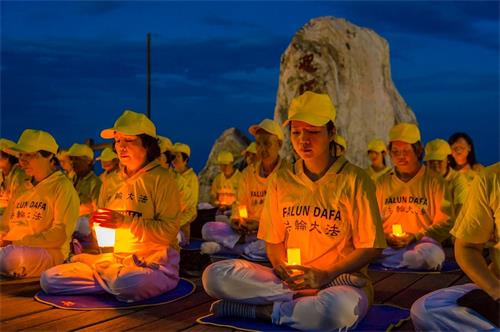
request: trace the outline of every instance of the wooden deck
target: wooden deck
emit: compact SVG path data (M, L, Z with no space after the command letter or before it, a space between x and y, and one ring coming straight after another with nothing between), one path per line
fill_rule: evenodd
M16 331L20 330L41 331L120 331L125 330L148 331L230 331L232 329L216 328L195 323L196 318L208 312L210 303L214 300L203 291L199 278L191 278L197 287L195 293L181 300L168 304L146 308L127 310L110 310L88 311L66 310L59 309L37 302L32 298L39 289L38 283L15 285L4 285L1 289L0 312L0 331ZM384 272L370 272L375 285L375 302L395 304L407 308L419 297L433 290L454 285L470 282L462 272L437 274L400 274ZM413 326L410 321L397 330L402 331L414 331Z

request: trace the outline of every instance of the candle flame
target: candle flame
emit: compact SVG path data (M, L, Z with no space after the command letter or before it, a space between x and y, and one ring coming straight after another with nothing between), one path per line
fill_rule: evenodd
M246 218L244 219L248 218L248 214L247 209L245 205L243 205L239 207L239 214L240 218Z
M392 231L393 235L398 236L402 236L406 234L403 232L402 225L400 224L393 224L392 227Z
M287 255L288 265L301 265L301 257L300 248L288 248L287 251Z

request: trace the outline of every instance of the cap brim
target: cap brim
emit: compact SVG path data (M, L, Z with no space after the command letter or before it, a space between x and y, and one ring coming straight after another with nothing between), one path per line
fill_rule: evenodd
M301 121L309 124L313 126L323 126L327 124L331 119L324 117L316 116L312 114L308 113L297 113L292 117L288 119L284 122L283 127L287 125L292 121Z
M110 139L114 138L114 134L115 132L114 128L108 128L110 129L105 129L101 131L100 136L105 139Z
M31 153L39 151L40 150L34 147L20 144L17 144L5 150L10 151L17 153ZM7 153L9 153L8 151Z
M430 154L429 155L425 155L424 158L425 161L436 160L442 161L447 159L448 155Z
M19 151L12 150L12 146L11 148L5 148L1 150L1 151L5 153L13 156L17 158L19 158Z
M257 129L263 128L258 125L254 125L250 126L248 130L250 134L253 134L251 135L255 136L257 131L259 130Z

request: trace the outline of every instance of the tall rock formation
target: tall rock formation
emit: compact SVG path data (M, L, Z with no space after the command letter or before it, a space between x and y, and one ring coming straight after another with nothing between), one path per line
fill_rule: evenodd
M281 59L280 76L275 109L275 120L281 123L286 119L288 107L292 98L308 90L325 93L330 96L337 110L336 126L339 134L345 137L348 143L347 159L361 166L369 165L366 155L367 143L374 138L382 138L387 142L389 129L397 122L416 122L415 116L397 90L391 78L389 58L389 47L387 41L371 30L354 25L344 19L329 17L320 17L311 20L296 33ZM283 151L284 155L291 156L291 146L285 143Z
M250 142L249 138L239 130L235 128L231 128L224 131L216 140L211 150L206 164L199 174L200 187L199 202L208 202L209 200L210 189L212 181L219 172L219 168L216 161L218 155L223 149L232 153L236 164L241 161L242 157L241 152L247 147Z

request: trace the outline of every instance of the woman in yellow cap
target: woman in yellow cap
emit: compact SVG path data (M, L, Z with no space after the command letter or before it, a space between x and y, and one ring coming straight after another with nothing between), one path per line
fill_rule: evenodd
M96 208L102 183L98 176L93 172L94 152L88 145L75 143L70 148L68 151L68 155L71 161L73 171L76 173L73 182L80 199L80 217L77 223L76 230L78 234L74 235L78 238L81 236L88 236L91 232L88 220L89 216Z
M2 138L0 141L0 219L11 197L14 194L18 187L23 184L27 177L24 171L19 167L18 160L19 153L8 149L14 147L15 142Z
M462 174L452 169L450 166L449 158L452 152L448 142L442 139L436 139L427 143L425 149L425 157L424 159L429 167L444 178L447 188L450 194L450 197L453 209L453 216L458 216L462 206L466 202L468 191L468 185L466 177Z
M179 230L179 193L175 181L157 160L160 154L155 125L143 114L126 110L116 121L113 128L103 130L100 136L104 138L114 138L115 149L123 167L120 173L121 183L114 195L103 207L100 203L97 210L91 217L91 221L103 228L115 229L115 239L114 252L97 255L81 254L73 256L70 263L57 266L43 273L41 277L41 288L49 294L79 294L107 292L114 295L118 300L130 302L138 301L156 296L176 287L179 279L179 249L176 237Z
M414 269L435 270L440 268L445 258L440 242L448 238L453 221L450 199L443 179L421 163L424 151L420 139L420 132L416 124L406 123L400 123L391 128L389 135L389 151L394 167L393 171L381 177L376 183L377 191L377 198L382 218L385 235L390 248L384 250L381 262L385 267L398 268L402 267Z
M417 300L411 307L411 313L412 321L417 331L498 331L500 322L500 239L499 235L500 223L500 163L497 163L480 172L470 187L470 193L454 226L450 233L456 238L455 245L455 257L461 268L473 283L455 286L438 290L428 294ZM490 251L491 263L483 255L484 249L489 247ZM491 246L491 239L495 240Z
M336 147L335 145L336 152L336 156L341 156L345 155L347 148L347 144L346 139L342 136L337 134L335 138Z
M293 148L300 158L291 169L280 169L268 185L266 198L259 225L258 237L266 242L266 251L273 268L242 260L227 260L214 263L205 270L202 278L206 293L222 300L214 304L211 309L215 315L224 316L236 315L270 322L302 330L334 331L355 326L366 314L372 300L372 288L366 273L366 265L377 258L382 248L386 246L376 202L374 184L363 170L351 164L343 157L335 158L333 139L335 135L335 109L328 95L307 92L292 100L286 124L290 123L290 131ZM300 261L286 255L292 251L300 253Z
M72 166L71 160L70 158L67 150L60 150L57 154L57 158L59 162L59 164L62 169L64 173L70 180L73 183L75 176L76 176Z
M379 139L374 139L369 142L367 152L371 163L366 170L369 176L375 181L381 176L391 171L390 167L386 165L385 157L387 153L387 149L383 140Z
M236 195L241 173L233 166L234 158L230 151L221 151L216 158L221 171L214 179L211 186L210 197L210 202L211 204L219 207L222 212L228 211L236 199Z
M258 158L256 146L256 142L252 142L243 150L242 155L244 158L245 164L243 168L243 169L251 165L255 164L258 160Z
M190 223L196 219L197 213L197 208L199 197L199 183L198 178L193 169L188 165L191 151L189 145L178 142L174 144L173 149L174 158L172 163L176 171L186 182L186 186L184 192L189 190L186 203L194 213L191 216L184 224L181 224L181 230L183 238L183 242L189 242L190 234Z
M205 224L202 229L203 238L209 242L202 243L201 252L209 254L219 252L240 254L244 253L248 256L255 259L261 259L266 257L265 248L265 242L256 238L259 223L269 180L274 178L279 169L287 167L288 163L280 158L279 152L283 144L284 134L279 124L269 119L264 119L261 123L251 126L248 131L256 138L256 150L259 162L249 165L242 173L238 187L237 198L232 208L231 225L224 222L210 222Z
M469 185L477 174L483 167L480 163L477 162L475 152L474 145L471 137L465 133L461 132L458 132L453 134L449 137L448 142L451 148L452 152L452 156L450 159L450 164L452 168L461 173L465 175Z
M40 276L43 271L55 265L62 263L69 253L69 243L78 216L79 202L78 196L72 184L66 176L53 165L58 148L56 141L49 133L40 130L26 129L20 137L18 142L8 150L19 154L19 164L30 178L21 185L11 198L1 223L0 230L0 274L19 278Z

